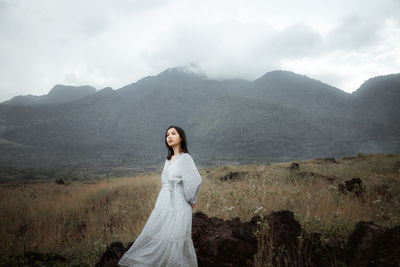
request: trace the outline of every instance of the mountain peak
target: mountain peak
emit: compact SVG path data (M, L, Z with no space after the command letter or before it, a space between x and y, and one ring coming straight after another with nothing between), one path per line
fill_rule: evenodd
M343 95L349 95L344 91L330 85L322 82L322 81L311 78L305 75L301 75L290 71L282 70L276 70L274 71L268 72L261 77L255 80L254 82L256 86L267 87L273 87L277 89L287 88L291 88L291 90L295 90L295 88L300 88L302 87L312 89L321 89L323 88L332 92L336 92Z
M87 94L91 94L96 92L96 89L93 87L88 85L82 86L71 86L59 84L57 84L52 88L48 94L49 97L56 96L62 94L74 94L76 93L85 95Z
M319 111L324 110L324 107L334 107L333 110L342 103L347 102L348 93L317 80L308 77L304 75L300 75L293 72L281 70L273 71L267 73L258 79L254 81L254 90L257 95L266 97L275 101L280 101L281 103L285 103L290 106L294 106L299 105L296 103L301 103L305 106L311 106L315 105L319 106Z
M141 79L136 82L138 84L144 84L149 82L153 82L157 80L165 80L169 81L174 80L174 81L179 80L195 79L199 79L203 80L208 78L207 77L203 72L198 65L194 64L190 64L188 65L180 66L176 67L168 68L155 76L148 76Z
M389 91L395 92L397 91L399 95L400 93L400 73L396 73L398 74L392 74L377 76L369 79L364 82L360 87L360 88L353 92L352 91L352 95L361 96L370 95L374 95L378 96L378 95L383 93L388 94Z
M321 81L315 80L310 78L305 75L301 75L290 71L282 70L276 70L268 72L259 78L254 81L255 83L273 79L283 79L288 80L288 79L293 81L296 80L306 80L304 79L313 80L319 82Z
M158 74L157 77L184 77L195 77L206 78L206 76L197 64L190 64L188 65L180 66L166 69L166 70Z

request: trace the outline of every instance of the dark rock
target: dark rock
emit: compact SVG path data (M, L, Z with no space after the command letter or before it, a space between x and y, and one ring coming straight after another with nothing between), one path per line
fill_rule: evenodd
M362 182L363 181L359 178L351 178L353 179L349 180L343 182L338 185L338 190L343 194L345 194L349 192L352 193L357 196L361 196L365 190L364 189Z
M300 167L299 163L295 162L294 162L288 167L290 171L298 170Z
M400 262L400 225L391 229L377 225L372 222L362 222L357 223L353 232L349 237L346 247L346 261L352 266L397 266Z
M220 178L221 181L234 180L238 180L243 178L248 173L246 172L229 172L229 173L221 177Z
M56 184L65 185L65 183L63 179L56 179L55 182Z
M264 254L273 253L272 266L334 266L343 256L344 255L342 246L330 246L321 242L321 233L311 233L307 234L302 231L301 226L294 218L294 214L290 211L285 211L273 212L264 218L256 216L251 219L251 222L256 223L257 221L261 221L267 222L269 227L265 242L270 247L265 249ZM341 258L332 258L332 255L340 256Z
M126 249L121 242L114 242L109 246L107 246L106 250L103 254L99 262L95 264L95 267L119 267L118 262L119 260L122 256L130 247L133 243L133 242L129 244L128 245Z
M259 264L269 264L275 266L399 266L400 260L400 225L390 229L376 225L371 222L360 222L356 225L353 233L349 236L347 245L343 239L332 239L322 242L320 233L303 233L300 224L296 221L292 212L286 210L272 213L266 216L255 215L249 222L241 222L238 217L231 220L225 220L214 217L210 218L202 212L193 213L192 238L196 252L199 267L248 266L255 266L254 257L257 252L262 254L264 258L272 262L263 262ZM107 249L100 260L95 266L116 266L120 258L129 248L133 242L125 249L121 242L114 242ZM264 234L257 237L262 240L257 240L255 232L266 225ZM260 241L264 241L264 247L258 247Z
M329 266L329 264L325 264L330 261L326 256L326 251L322 248L321 237L321 233L311 233L307 234L303 234L301 237L302 241L299 245L300 258L303 258L303 262L305 266Z
M341 240L333 239L323 243L321 240L321 233L303 233L301 245L300 243L299 248L299 257L301 262L303 263L302 266L338 266L339 263L343 262L344 254L344 249L345 241Z
M337 163L335 158L331 158L327 157L329 158L317 158L316 160L324 162L333 163Z
M298 238L302 233L301 225L294 219L294 214L290 211L285 210L283 211L273 212L264 218L260 217L259 215L255 216L251 219L251 223L256 224L258 221L263 222L267 222L269 227L266 237L270 239L269 241L271 242L274 249L274 254L282 257L282 260L287 257L294 261L298 250L299 242ZM283 250L287 252L282 253ZM265 243L268 243L267 239Z
M22 255L10 256L0 255L0 266L68 266L66 257L52 253L45 253L27 252Z
M254 266L253 257L257 250L257 241L253 233L255 229L255 225L251 223L241 223L239 218L225 221L214 217L210 218L202 212L197 212L193 214L193 220L192 237L195 248L199 266Z
M400 226L396 226L386 231L381 239L385 241L380 244L381 246L379 250L379 257L383 262L389 266L400 266Z

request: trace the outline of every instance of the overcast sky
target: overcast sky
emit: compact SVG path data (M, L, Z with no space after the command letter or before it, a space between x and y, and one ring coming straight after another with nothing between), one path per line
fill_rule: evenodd
M242 78L253 80L270 71L278 69L289 70L327 83L348 92L354 91L366 80L375 76L400 72L400 0L383 0L369 1L361 0L311 1L285 0L281 1L187 0L118 0L114 1L86 0L0 0L0 102L18 95L46 95L55 84L78 85L91 85L99 89L109 86L116 89L149 75L155 75L167 68L195 63L210 78Z

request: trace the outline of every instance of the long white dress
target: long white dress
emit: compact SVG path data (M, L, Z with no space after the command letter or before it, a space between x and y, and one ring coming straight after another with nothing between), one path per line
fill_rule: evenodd
M202 179L190 154L186 153L180 153L172 162L166 160L161 176L162 186L156 201L155 206L148 219L141 233L130 248L121 258L118 263L121 266L158 267L198 267L197 259L191 236L192 230L192 211L191 204L197 203L197 194L199 190Z

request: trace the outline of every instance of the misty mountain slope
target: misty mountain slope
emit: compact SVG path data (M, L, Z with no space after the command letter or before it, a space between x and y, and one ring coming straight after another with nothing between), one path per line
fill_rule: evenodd
M344 115L351 99L349 94L341 90L316 80L287 71L281 71L279 70L266 73L265 75L254 81L252 92L255 97L262 97L271 101L289 106L296 106L312 112L333 112Z
M318 115L311 117L309 113L295 107L288 107L249 97L240 97L236 96L231 97L218 98L199 109L189 120L187 124L194 136L203 147L198 149L205 153L210 150L222 157L241 158L243 153L246 157L257 158L272 156L277 158L282 156L299 157L314 154L322 155L328 150L331 156L343 153L351 153L355 152L339 143L355 137L356 131L343 130L352 126L354 122L345 118L328 118Z
M163 74L156 77L152 84L136 83L121 91L110 92L107 96L95 94L76 102L54 107L54 112L42 112L41 108L32 107L22 112L22 116L30 121L35 121L30 114L35 114L40 118L37 123L25 123L24 127L9 128L3 136L8 139L25 144L36 146L46 147L50 149L87 152L92 150L101 151L106 149L121 150L136 150L142 154L148 143L159 142L160 128L164 128L173 123L182 124L188 115L203 103L213 98L219 92L207 84L191 83L186 77L181 81L174 77L181 73L169 72L168 75ZM168 83L168 78L178 82L174 84Z
M72 102L53 105L55 104L40 105L20 107L4 105L0 105L1 110L0 115L7 126L7 130L3 133L3 137L18 143L54 150L63 150L70 146L68 151L77 150L84 147L91 146L91 142L97 138L97 135L102 126L101 122L103 118L109 116L107 125L112 126L112 122L116 119L111 115L118 112L115 108L107 109L116 103L108 100L112 99L109 95L108 97L93 97L93 99L103 99L97 105L91 103L86 99L79 102ZM106 139L101 139L98 143L104 148L110 141ZM80 143L86 144L82 147ZM106 104L107 100L109 105Z
M254 82L243 80L212 80L201 74L188 72L179 68L171 68L155 76L150 76L116 90L106 88L75 101L55 104L24 105L24 106L0 104L0 166L9 164L27 167L62 169L66 168L113 167L124 166L128 168L138 167L155 168L165 156L164 133L169 125L178 125L185 129L189 142L189 150L199 156L198 162L203 166L217 162L251 162L257 160L270 160L275 161L321 157L339 157L360 152L395 152L400 150L398 123L394 123L400 114L396 104L397 99L398 76L390 76L372 80L353 95L307 77L284 71L268 73ZM381 90L391 92L382 96Z
M96 93L96 88L89 86L69 86L63 85L57 84L59 85L54 86L47 95L38 96L34 96L30 95L24 96L20 95L15 97L10 100L4 102L1 104L16 105L27 105L50 104L64 103L66 102L77 101L89 95Z
M363 83L361 87L352 93L352 112L356 117L361 118L369 124L372 124L378 121L381 125L382 133L389 131L396 134L400 129L400 82L400 74L392 74L390 75L380 76L370 79Z

